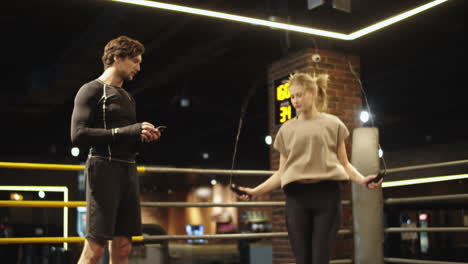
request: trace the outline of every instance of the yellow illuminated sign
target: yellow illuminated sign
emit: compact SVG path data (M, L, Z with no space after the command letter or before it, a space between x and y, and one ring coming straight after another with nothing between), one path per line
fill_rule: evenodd
M288 106L281 106L280 109L280 114L279 112L280 117L279 122L282 123L286 122L287 120L291 119L292 115L292 109L290 105L286 105Z
M290 85L288 81L288 76L278 79L274 81L275 93L275 121L276 125L282 124L291 118L295 114L290 101L290 96L291 98L289 87Z
M289 82L282 84L277 87L276 90L276 100L278 101L282 101L286 100L290 98L289 83Z

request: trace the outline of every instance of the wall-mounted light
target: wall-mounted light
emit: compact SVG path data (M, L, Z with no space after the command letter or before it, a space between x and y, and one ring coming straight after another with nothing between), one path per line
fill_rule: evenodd
M38 192L39 199L40 198L42 199L45 198L45 192L41 190L41 191Z
M71 150L71 155L74 157L78 157L80 153L80 149L77 147L73 147Z
M365 111L361 111L360 115L360 119L362 123L365 123L369 121L370 117L370 116L369 112L368 112L364 110Z
M180 107L181 107L185 108L190 106L190 99L186 97L182 97L180 100Z

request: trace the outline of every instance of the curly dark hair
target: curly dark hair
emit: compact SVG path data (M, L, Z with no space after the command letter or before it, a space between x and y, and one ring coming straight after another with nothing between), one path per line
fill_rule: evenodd
M114 62L114 56L117 56L121 58L130 57L134 57L143 54L145 50L144 46L139 41L126 36L120 36L120 37L113 39L107 43L104 49L104 53L102 57L102 61L105 69L109 68Z

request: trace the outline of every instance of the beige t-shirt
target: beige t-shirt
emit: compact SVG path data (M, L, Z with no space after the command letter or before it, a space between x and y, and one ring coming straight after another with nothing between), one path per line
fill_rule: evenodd
M319 116L311 120L305 120L291 119L284 123L279 130L275 139L274 148L287 157L283 174L281 177L281 187L283 188L286 184L297 181L306 182L311 182L325 180L350 180L348 175L339 161L337 155L338 146L349 136L349 131L343 122L336 116L326 113L320 113Z

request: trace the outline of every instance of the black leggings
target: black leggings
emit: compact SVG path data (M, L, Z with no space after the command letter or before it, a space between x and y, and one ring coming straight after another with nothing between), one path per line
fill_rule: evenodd
M284 189L286 196L286 221L290 243L296 260L296 264L329 264L337 233L341 223L341 203L339 186L337 182L333 181L324 181L311 184L291 183L285 186Z

